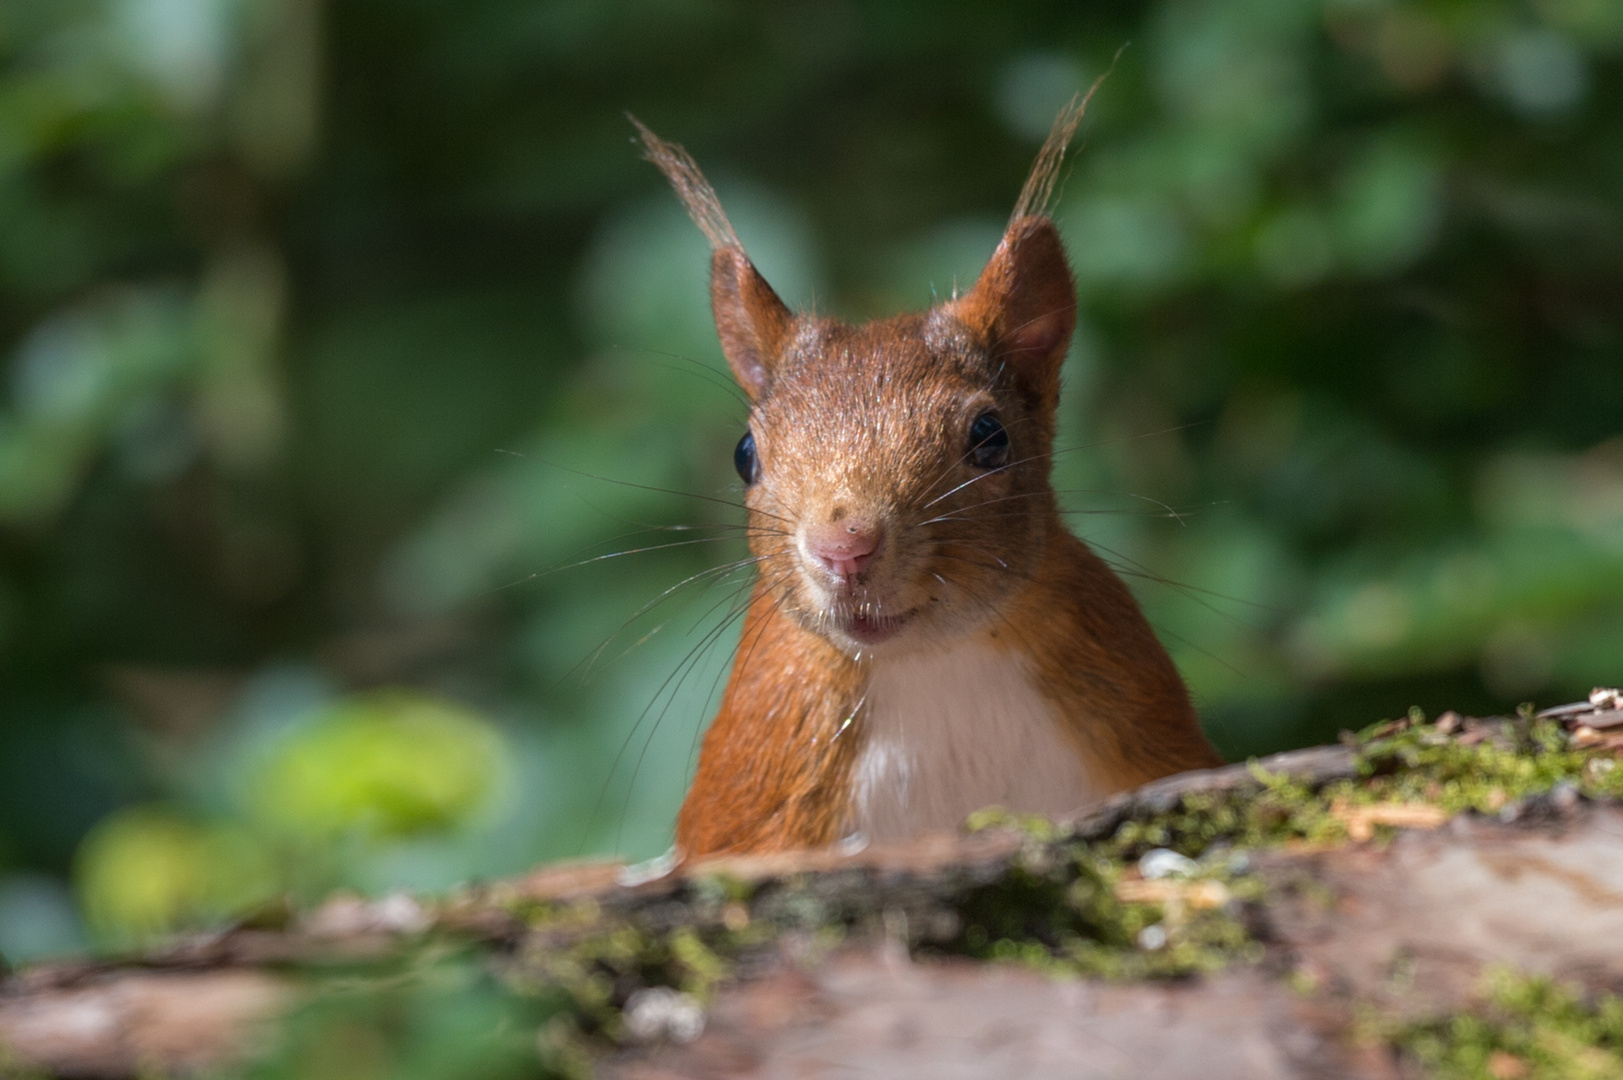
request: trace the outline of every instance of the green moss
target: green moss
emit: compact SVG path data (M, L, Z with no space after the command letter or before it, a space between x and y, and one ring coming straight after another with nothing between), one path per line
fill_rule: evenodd
M1055 822L1038 814L1020 814L1012 812L1001 806L993 805L974 812L965 821L965 829L972 833L992 828L1010 829L1021 833L1029 839L1040 842L1049 842L1061 836L1063 831Z
M51 1080L46 1073L22 1062L4 1045L0 1043L0 1077L4 1077L8 1080Z
M1623 998L1607 993L1587 999L1575 989L1544 979L1499 970L1488 977L1481 1004L1475 1009L1438 1019L1408 1024L1369 1024L1370 1032L1439 1080L1599 1080L1623 1077Z
M1105 856L1095 845L1075 841L1046 850L1034 848L997 882L967 892L955 900L962 929L938 949L978 959L1016 962L1055 974L1119 978L1176 977L1220 969L1235 959L1261 956L1240 918L1245 904L1261 896L1260 880L1236 870L1227 860L1211 860L1187 876L1148 884L1130 877L1123 861Z
M1591 798L1623 797L1623 774L1610 757L1575 748L1561 725L1524 714L1506 722L1472 725L1462 734L1443 733L1416 710L1403 720L1378 724L1353 738L1358 778L1315 785L1251 766L1257 786L1244 790L1185 794L1170 811L1136 816L1120 824L1110 836L1090 843L1068 838L1049 821L990 808L971 817L970 828L1009 827L1026 837L1026 853L1009 875L957 901L965 926L946 950L978 958L1016 961L1048 970L1122 978L1173 976L1208 970L1260 953L1240 919L1245 901L1262 899L1260 880L1235 871L1228 854L1295 843L1317 846L1346 843L1362 818L1374 841L1385 842L1395 830L1367 808L1424 804L1448 815L1469 811L1494 814L1564 786ZM1131 863L1155 848L1167 848L1202 861L1197 879L1221 883L1234 899L1221 907L1169 912L1164 904L1130 902L1119 895ZM1156 949L1145 949L1143 933L1160 926L1166 939Z
M1153 847L1167 847L1195 857L1216 845L1258 849L1293 841L1328 845L1348 840L1348 810L1380 804L1428 804L1448 814L1464 812L1499 813L1507 807L1565 786L1588 798L1623 798L1623 772L1610 756L1576 748L1559 723L1522 717L1467 732L1464 738L1442 732L1417 715L1401 721L1377 724L1354 738L1359 777L1317 787L1252 767L1261 790L1185 795L1176 810L1126 821L1100 848L1115 859L1134 857ZM1375 826L1378 839L1392 835L1391 827Z
M689 885L697 898L713 903L737 903L750 901L755 892L755 886L751 883L727 874L716 873L696 878Z
M1508 802L1547 792L1566 782L1593 796L1614 796L1623 792L1623 777L1614 776L1610 758L1572 747L1570 736L1554 721L1519 718L1487 731L1486 737L1473 743L1442 733L1430 724L1378 725L1361 736L1360 768L1369 778L1362 789L1388 799L1405 799L1431 802L1449 811L1495 812Z
M1234 793L1194 793L1183 796L1177 808L1162 814L1126 821L1099 848L1115 860L1134 858L1153 848L1168 848L1196 858L1217 846L1253 848L1274 846L1289 840L1324 842L1346 839L1345 827L1330 814L1331 799L1326 793L1283 776L1271 775L1254 766L1253 771L1261 786L1259 790Z

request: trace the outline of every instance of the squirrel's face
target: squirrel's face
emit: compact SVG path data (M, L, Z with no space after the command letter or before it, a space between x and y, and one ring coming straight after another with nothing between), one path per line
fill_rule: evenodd
M1053 503L1048 481L1053 421L1052 401L1031 393L996 350L948 304L925 313L854 327L808 318L796 319L772 367L771 381L757 396L736 459L751 515L751 542L763 579L787 614L851 654L899 651L956 637L995 622L1006 598L1028 580L1041 554Z
M737 246L719 247L712 256L712 303L724 352L752 404L750 429L737 448L736 461L747 488L752 544L765 585L786 613L853 655L939 643L993 623L1038 563L1054 512L1048 480L1059 368L1075 321L1074 286L1057 233L1045 217L1016 219L971 291L926 312L856 326L790 313Z
M689 154L637 124L648 157L661 168L712 246L711 299L718 335L732 370L752 403L751 426L735 454L751 516L751 538L766 588L793 618L853 653L941 641L1000 619L1003 600L1030 577L1054 518L1048 475L1060 367L1076 320L1075 287L1058 233L1044 211L1065 151L1087 102L1083 97L1063 111L1025 185L1001 242L969 293L923 313L852 327L791 313L748 259L714 192Z
M1066 112L1023 190L1013 220L970 292L928 311L855 327L792 313L750 262L708 183L687 153L638 126L649 155L666 174L712 245L711 303L723 352L752 405L750 429L737 448L736 463L746 484L752 544L766 588L785 612L853 654L941 642L999 620L1005 600L1029 579L1054 518L1048 472L1061 363L1076 320L1075 287L1058 233L1041 210L1080 109Z
M942 641L999 620L1005 599L1032 576L1054 517L1048 474L1060 368L1076 318L1075 287L1058 233L1043 211L1086 99L1065 109L1028 179L1000 244L969 293L922 313L853 327L791 313L751 263L709 184L687 153L637 124L648 156L661 168L712 245L711 300L719 338L729 365L752 403L751 423L735 454L751 517L751 541L766 588L785 612L853 654Z

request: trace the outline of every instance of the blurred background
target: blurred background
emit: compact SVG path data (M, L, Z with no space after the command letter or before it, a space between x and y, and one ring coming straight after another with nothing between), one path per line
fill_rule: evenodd
M1623 677L1623 10L1614 0L1156 0L1152 3L640 0L5 0L0 28L0 951L15 962L249 912L279 896L448 886L575 854L661 852L735 636L737 492L729 454L745 423L709 325L705 242L631 141L627 109L692 151L709 172L758 266L790 302L857 319L923 306L979 272L1057 108L1131 42L1089 113L1055 213L1079 271L1083 317L1068 367L1056 479L1076 527L1127 574L1191 684L1213 739L1232 757L1313 743L1415 706L1491 712L1572 699Z

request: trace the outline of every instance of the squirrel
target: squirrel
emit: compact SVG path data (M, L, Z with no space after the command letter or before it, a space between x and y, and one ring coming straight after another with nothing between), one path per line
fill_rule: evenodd
M635 120L645 157L660 168L711 245L710 292L715 325L728 364L750 403L749 423L735 451L758 569L724 697L703 741L697 769L675 824L679 858L823 846L857 834L879 842L960 826L972 811L995 804L1017 813L1065 814L1158 777L1222 763L1203 733L1183 681L1125 584L1061 519L1049 476L1061 368L1076 321L1076 285L1047 203L1091 91L1062 110L1029 175L1001 241L971 289L923 311L857 325L790 310L755 268L694 159Z

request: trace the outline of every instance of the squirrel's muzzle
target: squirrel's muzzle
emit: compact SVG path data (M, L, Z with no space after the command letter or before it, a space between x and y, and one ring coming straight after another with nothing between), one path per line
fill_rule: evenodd
M877 523L847 517L842 520L809 526L804 533L803 549L809 561L819 570L827 574L838 584L847 584L863 572L876 557L884 539L883 528Z

